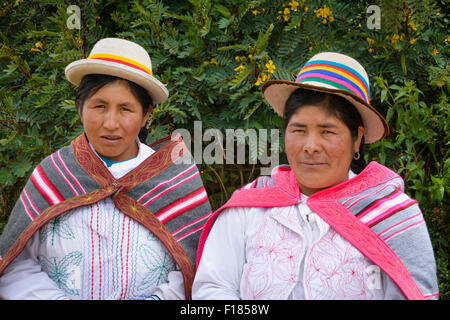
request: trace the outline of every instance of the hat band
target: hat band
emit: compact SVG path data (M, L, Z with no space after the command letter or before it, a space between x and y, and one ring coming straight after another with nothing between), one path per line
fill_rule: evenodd
M137 69L146 73L150 75L152 75L152 71L147 67L140 63L131 59L115 55L109 54L93 54L86 58L89 59L93 59L107 61L121 64Z
M300 71L296 80L296 82L303 83L312 81L325 83L347 91L363 99L366 103L370 103L370 93L366 80L354 70L346 66L339 67L341 64L324 61L315 61L305 65Z

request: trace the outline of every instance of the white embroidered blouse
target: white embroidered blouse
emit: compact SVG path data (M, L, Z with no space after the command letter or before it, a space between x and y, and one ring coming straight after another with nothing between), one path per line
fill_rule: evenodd
M221 213L215 222L206 242L193 285L193 299L287 299L291 300L308 299L404 299L404 295L388 276L342 237L306 205L306 196L302 194L300 203L291 207L269 208L228 208Z
M156 237L141 225L119 211L110 197L91 205L72 210L51 221L32 237L21 254L6 268L0 279L0 299L144 299L156 297L166 299L184 299L184 289L182 277L169 253ZM113 176L117 179L134 169L155 151L137 140L139 151L137 157L121 162L111 163L103 161Z

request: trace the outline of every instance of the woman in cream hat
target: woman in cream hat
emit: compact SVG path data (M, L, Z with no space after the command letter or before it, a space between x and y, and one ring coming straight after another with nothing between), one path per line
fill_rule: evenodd
M417 202L405 195L403 178L375 161L365 165L362 153L362 144L376 142L389 132L384 118L370 105L369 79L363 67L351 57L333 52L325 52L313 56L301 69L295 81L269 81L263 85L262 92L270 105L285 121L285 149L289 165L276 167L270 177L261 177L235 192L229 201L209 219L201 235L197 259L198 267L193 287L193 299L411 299L438 298L438 290L434 255L426 225Z
M77 86L76 103L84 131L70 146L64 147L43 160L33 171L19 198L0 239L0 299L190 299L194 271L193 266L200 229L211 209L198 171L184 145L181 139L162 139L149 146L137 137L145 125L154 105L167 100L168 92L164 85L153 76L150 56L140 45L123 39L107 38L97 42L87 58L69 64L65 69L68 80Z

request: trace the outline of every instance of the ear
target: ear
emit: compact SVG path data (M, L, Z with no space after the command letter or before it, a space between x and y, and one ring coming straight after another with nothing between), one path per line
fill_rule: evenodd
M150 104L148 110L146 114L144 114L143 119L141 126L141 127L145 126L149 117L153 111L153 106L151 105Z
M79 100L76 100L75 103L79 116L79 117L82 123L82 108L81 104Z
M360 150L360 146L362 141L362 138L365 132L365 131L364 127L360 126L358 128L358 135L354 143L354 153L358 152Z

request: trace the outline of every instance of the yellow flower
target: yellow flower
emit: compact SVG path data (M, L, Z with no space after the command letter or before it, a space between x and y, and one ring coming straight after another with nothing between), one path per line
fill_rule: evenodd
M274 65L272 60L269 60L269 62L265 64L265 66L267 69L269 73L273 74L276 68L275 65Z
M433 55L435 55L439 53L437 49L436 50L435 46L432 52Z
M243 70L247 69L246 68L245 66L241 64L242 65L240 65L234 69L236 72Z
M417 28L413 20L409 20L408 25L409 26L415 31L417 31Z
M366 38L366 40L368 43L370 47L374 45L375 44L375 40L370 38Z
M397 34L394 34L391 39L391 43L394 44L396 44L400 38L401 37Z
M297 6L298 8L299 4L297 1L293 0L288 4L291 6L291 10L293 11L297 11Z
M448 37L444 40L445 44L446 42L450 42L450 37Z
M417 38L412 38L409 42L411 43L409 44L414 44L417 40Z
M34 47L30 49L30 51L35 52L41 52L41 50L43 47L43 46L42 42L38 41L39 42L35 43Z
M263 72L261 76L262 80L262 81L266 81L268 78L268 74L264 73Z
M371 54L374 50L373 48L369 48L368 50Z
M250 12L254 13L252 14L256 16L257 15L260 13L257 9L255 9Z
M290 17L290 9L286 7L283 11L284 12L279 12L281 13L285 16L283 16L284 21L287 21L285 22L289 21Z
M259 86L261 84L267 80L269 80L271 76L270 74L262 73L259 76L258 74L257 82L256 80L255 85Z
M216 59L212 58L210 62L212 64L216 64L214 65L218 66L218 61Z
M323 6L325 7L314 10L314 14L315 13L317 18L323 18L322 23L326 24L327 23L327 19L329 16L329 22L330 22L334 21L334 17L332 17L332 15L333 11L328 7L325 5Z

